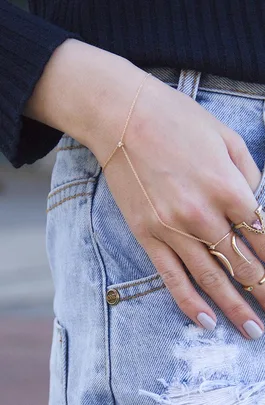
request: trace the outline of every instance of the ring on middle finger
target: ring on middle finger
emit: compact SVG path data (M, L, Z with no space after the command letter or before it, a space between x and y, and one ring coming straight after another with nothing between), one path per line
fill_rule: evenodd
M216 246L218 245L225 239L229 236L232 231L231 229L230 231L223 236L220 240L213 244L212 244L208 247L210 254L211 254L219 258L226 267L230 273L233 278L234 276L234 272L232 266L230 262L224 254L216 250Z
M247 286L242 285L242 286L245 291L249 291L249 292L253 291L254 287L253 285ZM261 285L265 283L265 272L262 278L262 279L256 284Z
M214 255L219 258L226 267L230 273L232 277L234 277L234 273L233 268L230 262L224 254L216 250L216 246L220 244L223 240L227 238L233 230L231 229L228 233L223 236L219 241L213 244L208 247L209 251L212 255ZM243 259L249 264L251 264L251 262L246 258L237 245L235 233L232 237L231 245L236 254Z

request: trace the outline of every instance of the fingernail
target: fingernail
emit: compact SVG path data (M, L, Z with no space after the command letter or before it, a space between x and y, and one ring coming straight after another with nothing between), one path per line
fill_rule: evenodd
M205 329L210 330L214 330L216 326L216 322L208 315L205 313L199 313L197 317L197 319L202 325Z
M263 334L263 330L261 329L257 323L252 320L249 320L243 324L243 327L246 332L252 339L256 339L260 338Z

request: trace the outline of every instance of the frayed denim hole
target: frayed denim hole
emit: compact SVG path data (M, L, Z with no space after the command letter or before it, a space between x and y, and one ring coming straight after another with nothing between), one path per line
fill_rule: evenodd
M172 381L168 383L162 378L158 379L165 389L161 395L141 389L139 390L139 394L153 399L157 404L168 405L259 405L265 403L265 381L250 383L241 380L238 370L239 352L238 346L225 343L222 328L217 328L211 338L206 337L206 332L194 325L191 325L185 329L185 340L177 342L174 352L177 364L178 375L174 377Z

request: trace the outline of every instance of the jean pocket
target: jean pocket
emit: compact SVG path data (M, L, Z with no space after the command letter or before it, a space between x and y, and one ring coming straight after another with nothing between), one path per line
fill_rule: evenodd
M92 197L90 215L91 229L98 253L97 255L101 263L101 267L106 275L106 281L107 285L136 282L143 278L150 276L154 276L157 272L147 253L132 232L123 215L115 201L108 187L105 176L101 173L95 186L95 191Z
M56 317L54 320L52 346L50 360L50 394L49 405L67 405L67 373L68 363L67 354L68 350L67 333L65 328L60 324Z
M54 189L65 185L66 184L97 176L100 171L100 167L96 158L90 149L82 145L66 134L61 139L56 149L57 154L56 157L56 161L53 169L51 183L51 188Z
M124 301L128 301L134 299L143 297L148 294L158 291L166 287L161 277L158 273L154 275L149 276L129 282L121 283L108 286L106 295L106 299L109 305L116 305Z
M57 187L52 189L48 195L47 202L47 213L65 204L77 199L83 198L83 199L92 195L94 184L96 183L96 179L93 177L85 178L67 183L62 186Z

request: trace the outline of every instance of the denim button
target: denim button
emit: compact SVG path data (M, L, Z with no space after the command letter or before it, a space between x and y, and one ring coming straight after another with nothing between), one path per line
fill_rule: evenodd
M107 291L107 295L106 297L108 304L113 305L117 305L120 300L120 296L118 290L114 289L111 289Z

